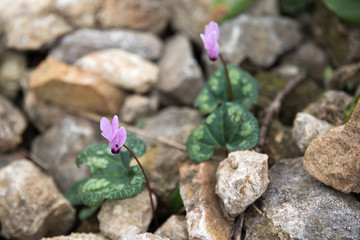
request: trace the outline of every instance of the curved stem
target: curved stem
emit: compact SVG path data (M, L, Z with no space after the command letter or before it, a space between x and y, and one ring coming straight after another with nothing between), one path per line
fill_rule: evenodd
M219 56L222 63L224 67L227 80L228 84L229 93L230 99L230 101L233 101L234 100L232 90L232 88L229 75L228 71L227 66L221 54L219 52Z
M143 167L142 166L140 162L134 153L124 144L123 146L125 147L134 158L137 162L137 163L141 169L142 172L146 181L147 188L149 193L149 196L151 204L153 215L156 227L157 225L158 227L158 223L155 208L152 197L152 189L151 189L149 181Z

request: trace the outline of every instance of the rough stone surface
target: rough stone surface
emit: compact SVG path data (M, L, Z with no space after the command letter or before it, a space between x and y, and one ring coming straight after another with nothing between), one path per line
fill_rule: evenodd
M309 114L301 112L296 115L293 126L293 136L295 140L297 145L302 152L305 152L306 149L312 140L322 136L326 134L333 126L327 122L325 121L320 120L313 116Z
M98 17L100 25L105 28L124 28L136 30L146 31L154 33L158 33L162 32L167 25L170 17L170 13L167 5L170 3L166 0L125 0L121 1L115 0L108 0L103 2L102 9L98 12Z
M179 215L171 215L165 222L161 227L156 230L155 234L158 235L162 237L166 237L172 240L185 240L189 239L186 227L186 221L185 216Z
M166 238L155 235L151 233L141 233L143 234L129 235L125 236L120 240L171 240L168 238Z
M34 15L43 14L49 12L51 8L54 1L55 0L2 0L2 4L0 6L0 19L3 21L10 21L15 18L19 16L30 15Z
M334 89L346 89L347 85L352 83L356 85L358 89L360 85L360 63L355 63L353 64L352 64L340 67L334 72L330 78L326 83L327 87Z
M72 233L71 235L65 236L58 236L50 238L43 238L40 240L106 240L108 239L99 234L87 233Z
M56 39L69 32L72 30L72 27L66 23L64 19L55 14L47 14L49 15L37 16L19 16L15 18L7 24L5 29L6 33L6 46L9 48L14 48L20 50L36 50L49 47Z
M159 103L158 97L154 96L148 97L136 94L132 95L127 96L122 107L121 106L120 117L124 122L131 123L136 121L143 117L149 116L157 111Z
M274 0L268 0L266 1L256 1L254 2L248 7L244 10L244 13L247 14L259 16L277 16L280 14L280 10L278 1Z
M149 91L157 83L158 79L159 70L157 66L151 62L144 59L134 54L118 49L108 49L89 54L79 59L75 63L75 65L86 71L97 73L112 84L121 88L139 93L143 93Z
M176 36L168 40L165 44L163 55L159 63L160 71L160 77L157 86L161 93L165 95L166 97L181 103L188 104L193 104L196 97L203 87L204 85L204 81L200 67L194 57L193 58L192 49L189 40L185 37L181 35L176 35Z
M352 97L346 93L341 91L330 90L326 93L322 99L316 102L309 104L302 112L308 113L312 115L321 120L327 121L331 124L338 126L343 124L346 118L345 114L345 110L348 104L352 101Z
M82 28L91 27L95 25L96 21L96 14L98 10L101 6L103 0L55 0L54 7L56 11L63 16L74 26Z
M22 135L27 125L25 118L21 112L10 102L6 99L0 96L0 153L8 151L14 149L22 140Z
M286 159L279 162L269 170L270 183L260 202L264 216L256 215L264 219L263 221L255 220L250 220L250 217L245 219L246 239L302 239L306 240L329 239L339 240L342 239L360 239L360 234L359 230L360 224L360 204L353 195L344 194L328 187L319 182L308 174L302 167L302 158L295 159ZM271 236L272 233L274 238L266 238L266 236Z
M132 31L128 30L107 30L85 29L80 29L63 37L57 46L51 50L50 55L59 60L71 64L73 63L78 59L92 52L112 48L118 48L138 55L146 59L152 60L156 60L160 57L163 45L160 39L156 36L150 33Z
M29 87L36 95L39 99L53 103L64 107L68 107L76 109L95 111L101 113L116 114L123 99L125 93L109 84L108 82L96 74L83 71L75 67L67 65L52 58L53 57L49 57L39 65L31 74L29 80Z
M139 194L135 197L121 200L107 200L102 203L101 209L98 214L98 218L100 223L100 229L101 233L113 239L123 239L128 235L133 235L146 232L147 228L148 228L152 218L152 213L150 201L147 189L145 188L143 192ZM153 200L156 208L157 203L156 198L153 194Z
M317 179L325 184L345 193L354 192L360 193L360 153L359 149L360 143L360 103L358 103L354 110L350 119L344 126L343 130L339 129L330 132L326 135L311 142L305 153L303 162L305 170Z
M225 218L221 209L219 201L214 191L216 182L215 174L216 170L210 161L199 164L186 166L186 165L180 168L180 192L186 211L187 231L188 229L189 239L196 239L209 240L213 239L222 240L226 240L230 239L231 233L231 225Z
M8 50L3 53L0 52L0 94L6 97L11 98L15 98L19 90L20 86L20 78L25 74L26 62L26 56L22 53Z
M90 143L95 143L97 139L96 137L100 138L100 132L97 126L92 125L88 120L71 117L68 117L63 120L46 131L33 140L31 149L34 154L44 161L47 165L47 173L52 175L60 190L64 192L77 181L89 176L89 169L83 164L79 169L75 163L77 155L81 153Z
M19 160L11 163L0 170L0 190L1 194L0 201L0 210L1 234L9 239L22 239L37 240L45 236L49 236L65 234L71 228L75 218L75 211L67 200L57 189L52 179L44 174L33 164L29 161L25 160Z
M268 156L265 154L261 154L256 152L245 150L247 151L241 151L231 152L226 159L220 162L216 175L217 179L216 187L215 191L221 200L226 211L230 217L235 218L243 212L250 205L264 193L269 183L268 174Z

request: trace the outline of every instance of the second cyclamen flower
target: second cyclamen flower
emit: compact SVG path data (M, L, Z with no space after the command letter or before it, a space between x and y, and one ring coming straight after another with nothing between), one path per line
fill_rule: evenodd
M210 60L214 61L218 58L219 52L219 46L218 42L219 36L219 28L217 23L213 21L212 21L207 25L205 27L205 34L200 34L200 36L204 44L204 47L208 54Z
M112 153L115 154L119 153L122 147L126 141L127 135L126 129L123 127L118 128L118 117L116 114L113 118L112 123L110 123L110 122L107 118L103 117L100 122L100 127L102 136L106 138L109 142L109 144L111 148Z

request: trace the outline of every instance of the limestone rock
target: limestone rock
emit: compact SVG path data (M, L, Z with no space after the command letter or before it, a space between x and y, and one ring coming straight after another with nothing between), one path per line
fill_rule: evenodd
M8 48L14 48L18 50L36 50L49 47L56 39L69 32L73 30L71 26L66 23L64 19L55 14L47 14L49 15L35 16L19 16L13 19L7 24L5 29L6 33L6 44Z
M81 28L91 27L95 25L96 21L96 14L101 5L103 1L101 0L70 0L72 1L66 0L55 0L54 7L57 12L64 17L74 26Z
M120 118L124 121L128 123L130 123L134 122L142 117L145 117L150 115L156 112L158 108L159 102L157 97L155 96L148 97L136 94L134 94L126 97L126 98L120 112Z
M156 36L150 33L141 32L126 30L107 30L85 29L80 29L63 37L60 41L58 45L51 50L50 55L56 59L71 64L81 57L82 57L92 52L112 48L117 48L139 55L139 56L149 60L156 60L160 57L163 45L160 39Z
M297 145L302 152L305 152L306 149L312 140L322 136L326 134L333 126L327 122L325 121L320 120L309 114L300 112L296 116L296 117L294 121L293 132L293 136L295 139Z
M118 49L108 49L89 54L79 59L75 63L75 65L86 71L97 73L112 84L121 88L139 93L143 93L148 91L157 83L159 70L157 66L151 62L144 59L134 54Z
M235 218L239 215L250 205L264 193L269 183L268 174L268 156L265 154L261 154L256 152L245 150L247 151L241 151L231 152L226 159L221 162L216 172L217 180L215 192L221 200L226 211L230 217Z
M331 124L338 126L343 124L346 118L345 109L350 102L352 101L352 97L346 93L341 91L329 90L322 99L316 102L309 104L302 112L308 113L312 115L321 120L327 121Z
M256 1L254 2L248 7L244 10L244 14L246 14L258 16L279 16L280 12L279 5L278 1L274 0L268 0L266 1Z
M43 238L40 240L106 240L108 239L99 234L87 233L71 233L71 235L65 236L58 236L50 238Z
M171 215L165 222L161 227L156 230L155 234L164 237L168 238L172 240L185 240L189 239L186 227L186 221L185 216L179 215Z
M67 117L57 124L56 124L42 134L36 137L32 143L31 151L47 164L47 173L53 176L55 181L63 193L76 182L84 178L89 176L89 169L84 164L79 168L75 163L77 155L81 153L89 144L97 142L96 137L100 138L100 132L97 126L92 125L92 123L85 119L71 117Z
M21 160L13 162L0 170L0 192L2 193L0 199L0 219L2 227L1 230L2 235L10 239L22 239L37 240L42 237L63 234L70 230L75 219L75 211L65 197L59 193L52 179L44 174L33 164L29 161L25 160Z
M129 198L121 200L107 200L102 203L101 209L98 214L98 218L100 223L100 230L102 234L109 237L114 240L117 239L124 239L128 235L133 235L145 232L149 226L152 219L152 211L149 197L147 189L145 187L144 191L133 198ZM155 196L153 195L153 199L156 209L156 204L157 204Z
M341 240L339 239L360 239L360 233L358 230L360 226L360 204L354 196L342 193L326 186L319 182L303 170L301 157L294 159L285 159L279 162L269 170L270 183L267 190L262 196L260 203L264 215L256 214L259 218L255 219L251 219L254 215L246 215L245 223L246 239L250 240L271 239L302 239L306 240L327 239ZM269 238L266 236L274 236Z
M169 238L165 238L155 235L151 233L144 233L140 234L132 235L127 235L120 239L123 240L170 240Z
M200 67L193 56L191 46L189 40L185 37L181 35L177 35L166 42L163 55L159 63L160 71L160 79L157 86L161 93L167 97L181 103L192 105L196 97L203 87L204 85L204 81Z
M34 91L38 98L64 107L68 107L77 109L95 111L101 113L116 114L123 99L125 93L109 84L108 82L100 77L96 74L83 71L75 67L67 65L52 58L53 57L49 57L39 65L32 73L29 79L29 86L30 90Z
M20 16L31 15L36 15L49 13L51 10L54 0L2 0L2 4L0 6L0 21L2 21L6 22L11 21Z
M345 193L353 192L360 193L360 153L359 149L360 143L360 103L358 103L355 108L349 121L345 125L342 131L340 130L335 130L320 138L313 140L306 150L303 162L305 170L311 174L314 177L325 184Z
M186 166L186 165L180 168L180 192L186 211L187 231L188 229L189 239L196 239L209 240L213 239L222 240L226 240L230 239L231 233L231 224L227 222L222 212L219 201L214 190L216 182L215 174L216 170L210 161L199 164Z
M108 0L103 2L103 5L98 14L98 18L100 25L104 28L124 28L143 31L151 32L156 34L162 32L167 25L169 20L170 14L168 7L167 9L168 1L166 0L124 0L120 1L116 0Z
M1 54L0 64L0 94L6 97L11 98L15 98L19 90L20 86L20 78L24 75L26 66L26 58L25 54L13 51L8 50Z
M10 102L6 99L0 96L0 153L8 151L14 149L22 140L22 135L27 125L25 118L21 112Z

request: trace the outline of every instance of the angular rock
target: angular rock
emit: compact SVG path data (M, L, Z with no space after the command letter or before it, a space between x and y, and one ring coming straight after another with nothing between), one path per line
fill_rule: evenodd
M323 137L313 140L306 150L303 162L305 170L311 174L314 177L325 184L345 193L353 192L360 193L360 153L359 149L360 143L360 103L358 103L355 108L350 119L344 126L343 130L338 129L330 132Z
M180 168L180 192L186 211L187 228L190 239L196 239L209 240L213 239L222 240L230 240L232 224L226 221L219 202L214 190L216 182L215 174L216 170L211 162L203 162L203 163L195 165L184 166Z
M268 156L265 154L261 154L256 152L245 150L247 151L241 151L231 152L226 159L221 161L216 174L217 180L215 192L221 200L226 211L230 217L235 218L241 214L247 207L256 201L265 191L269 183L268 174Z
M77 155L81 153L89 144L97 142L97 137L100 138L100 131L98 130L98 126L94 126L92 123L85 119L71 117L67 117L57 124L56 124L42 134L36 137L32 143L31 150L35 155L44 161L47 165L47 173L52 175L60 190L64 192L76 182L84 178L89 176L89 169L84 164L79 168L75 163Z
M360 239L360 233L358 230L360 226L360 204L353 195L344 194L328 187L319 182L303 170L301 157L296 159L285 159L279 162L269 170L270 183L267 190L262 196L260 202L264 216L254 212L245 219L246 239L252 240L269 239L302 239L306 240L321 239L332 239L336 240L345 239Z
M71 235L65 236L58 236L50 238L43 238L40 240L106 240L108 239L99 234L87 233L71 233Z
M348 104L352 101L352 97L346 93L341 91L329 90L322 99L316 102L309 104L302 112L308 113L321 120L327 121L331 124L338 126L343 124L346 118L345 111Z
M327 122L325 121L320 120L309 114L300 112L296 116L293 126L293 136L295 140L297 145L302 152L305 152L306 149L312 140L322 136L326 134L333 126Z
M80 29L63 37L60 41L58 45L51 50L50 55L56 59L71 64L75 62L78 59L92 52L112 48L118 48L128 52L136 54L148 60L156 60L160 57L163 45L160 39L156 36L150 33L140 32L125 30L107 30L85 29Z
M166 42L163 55L159 63L160 71L160 77L157 86L160 92L166 96L166 97L185 104L193 104L196 97L204 85L204 81L200 67L192 54L192 49L189 40L185 37L181 35L177 35Z
M149 196L146 187L143 192L139 194L135 197L121 200L107 200L102 203L101 209L98 214L98 218L100 223L100 229L101 233L113 239L123 239L128 235L133 235L145 232L149 226L152 219L152 211ZM155 209L157 204L155 195L152 195L155 206Z
M5 21L3 22L11 21L15 19L20 16L29 15L36 15L49 13L51 11L54 0L2 0L2 4L0 6L0 21Z
M36 50L44 48L48 48L56 39L69 32L73 30L71 26L66 23L64 19L59 16L55 14L47 14L49 15L35 16L19 16L13 19L7 24L5 29L6 33L6 46L9 48L13 48L19 50Z
M150 115L156 112L158 108L159 102L158 104L158 99L156 96L148 97L140 95L134 94L135 95L131 95L127 96L122 107L121 106L120 117L124 122L130 123L134 122L142 117L145 117Z
M73 108L82 110L86 110L109 114L116 114L123 99L125 93L114 87L98 75L94 73L83 71L75 67L67 65L52 58L53 57L49 57L39 65L31 74L29 80L29 87L36 95L39 99L53 103L60 106Z
M186 227L186 221L185 216L179 215L171 215L165 222L161 227L156 230L155 234L159 236L168 238L172 240L185 240L189 239Z
M169 238L165 238L155 235L151 233L144 233L140 234L132 235L127 235L120 239L123 240L170 240Z
M144 59L134 54L118 49L108 49L89 54L79 59L75 63L75 65L86 71L97 73L112 84L121 88L139 93L144 93L150 90L157 83L158 79L159 70L157 66L151 62Z
M0 61L0 94L6 97L11 98L15 98L19 90L20 86L20 78L25 74L26 64L26 57L24 54L17 52L8 50L3 53L0 53L1 58Z
M101 0L74 0L70 1L66 0L55 0L54 7L57 12L61 15L65 17L72 25L80 28L93 27L96 23L96 14L98 10L101 6L103 1Z
M67 200L57 189L52 179L44 174L33 164L29 161L25 160L20 160L11 163L0 170L0 192L2 193L0 197L0 208L1 234L7 238L12 239L22 239L37 240L45 236L61 235L67 233L72 226L75 219L75 211Z
M170 13L167 6L169 3L165 0L124 0L120 1L116 0L108 0L103 2L103 5L98 14L98 18L100 25L104 28L125 28L129 29L145 31L155 33L159 33L163 31L167 25L170 17Z
M27 125L25 118L21 112L10 102L6 99L0 96L0 153L2 153L14 149L17 145L21 143L22 139L22 135Z

